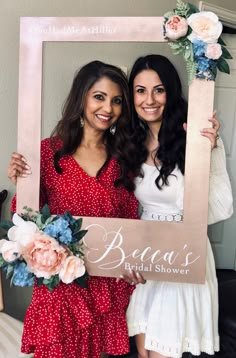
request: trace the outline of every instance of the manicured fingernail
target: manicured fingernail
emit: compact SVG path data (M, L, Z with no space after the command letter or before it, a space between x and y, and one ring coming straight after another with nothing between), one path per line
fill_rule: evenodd
M141 277L139 272L136 273L136 274L139 279Z
M27 163L25 166L26 169L30 170L31 168Z
M27 162L26 158L22 157L21 158L23 162L24 160L25 164Z

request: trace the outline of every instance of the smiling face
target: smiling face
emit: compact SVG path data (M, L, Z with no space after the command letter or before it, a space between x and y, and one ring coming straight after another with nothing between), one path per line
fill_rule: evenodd
M85 122L85 129L87 125L88 126L98 131L104 131L110 128L112 124L114 124L122 114L122 92L119 85L112 81L107 77L103 77L99 80L91 87L87 93L85 101L84 113L83 117Z
M139 117L148 123L160 122L162 121L162 117L166 102L166 92L164 87L157 73L153 70L148 69L142 71L138 73L134 80L133 84L134 100L135 109Z

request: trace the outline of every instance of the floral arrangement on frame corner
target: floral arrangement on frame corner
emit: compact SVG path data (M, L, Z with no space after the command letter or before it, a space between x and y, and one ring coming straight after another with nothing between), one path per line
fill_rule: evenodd
M222 32L223 27L216 14L206 11L200 11L194 6L181 0L177 0L176 8L164 15L164 37L168 42L172 49L174 54L182 54L186 63L189 84L195 78L202 78L210 80L215 80L217 73L217 69L222 72L230 74L229 66L226 59L232 59L232 56L226 48L226 45L220 36Z
M6 278L11 280L11 285L20 286L32 286L35 282L38 286L46 285L51 292L60 282L67 284L74 282L86 288L86 279L88 276L84 262L83 244L81 240L88 230L81 230L82 222L82 218L74 219L68 210L62 215L51 216L49 208L46 204L41 211L33 212L30 208L24 207L24 212L19 215L15 213L11 221L1 221L0 227L6 231L0 241L0 266L6 273Z

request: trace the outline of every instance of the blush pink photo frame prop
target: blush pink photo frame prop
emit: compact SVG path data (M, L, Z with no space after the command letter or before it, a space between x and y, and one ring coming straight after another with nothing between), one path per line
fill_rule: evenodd
M208 204L209 170L210 164L210 142L199 134L200 129L209 126L208 118L212 117L214 93L214 81L194 79L189 88L189 98L187 144L185 176L184 205L184 215L183 222L162 222L122 219L116 219L87 217L83 217L83 228L87 228L88 232L84 239L86 246L85 256L87 269L90 275L117 277L131 269L141 272L146 279L181 282L198 283L205 283ZM27 17L21 19L20 32L19 87L18 122L18 152L23 154L27 158L32 170L32 175L27 178L19 179L17 186L17 212L22 212L22 208L26 205L32 209L39 210L41 115L42 68L43 50L43 43L50 42L165 42L163 35L163 17L50 17L36 18Z

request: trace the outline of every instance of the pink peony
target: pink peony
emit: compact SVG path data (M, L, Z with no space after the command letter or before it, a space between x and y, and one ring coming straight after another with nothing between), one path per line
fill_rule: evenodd
M59 273L59 276L62 281L67 284L71 283L74 280L84 275L85 271L85 268L83 260L82 261L79 257L73 256L68 256L64 262L63 261L63 265Z
M205 55L207 58L211 59L216 60L220 58L222 54L222 49L220 44L215 43L213 44L208 44L206 48Z
M181 17L177 15L174 15L166 22L165 27L166 34L165 35L169 40L173 41L178 39L186 35L188 30L188 24L185 18Z
M68 255L67 249L60 245L57 240L49 236L42 233L35 233L33 236L33 241L29 242L29 244L25 246L23 256L27 263L30 270L34 273L36 277L43 277L47 279L51 278L51 276L58 274L62 266L63 261L65 260Z
M4 260L8 262L11 262L15 260L20 257L21 253L18 251L20 251L19 246L17 242L9 241L4 239L0 241L0 252L2 255Z
M216 43L222 31L223 26L221 22L219 22L218 16L211 12L203 12L205 11L193 14L189 17L188 17L187 21L189 25L192 29L192 33L188 36L188 39L192 42L194 42L194 40L200 40L207 43Z

